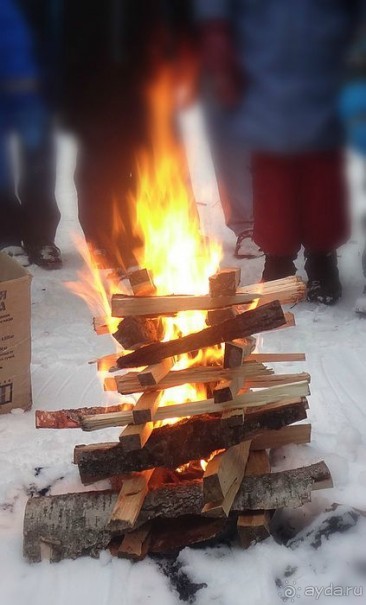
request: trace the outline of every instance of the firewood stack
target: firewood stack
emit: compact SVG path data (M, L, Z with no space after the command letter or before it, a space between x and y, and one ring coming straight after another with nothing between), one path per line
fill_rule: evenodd
M112 315L121 319L115 338L129 352L104 358L111 370L136 368L126 373L111 376L105 380L105 390L113 389L122 394L140 393L136 406L128 403L113 406L36 413L36 428L80 428L87 431L123 426L118 442L76 446L73 461L78 465L81 481L85 486L108 478L111 489L33 498L27 502L24 524L24 554L29 561L41 561L41 545L49 545L51 560L97 554L108 546L118 556L139 560L149 553L170 553L191 544L206 543L236 534L243 548L270 535L270 520L275 510L284 507L298 507L311 499L311 491L331 486L330 472L324 462L281 472L271 472L269 450L291 443L301 444L310 442L310 424L294 424L307 418L310 376L306 373L276 374L264 363L305 360L304 354L295 353L255 353L255 334L294 324L293 316L282 312L281 304L293 303L304 297L305 285L296 277L238 289L240 274L237 269L222 270L210 279L208 296L156 296L149 272L143 268L129 275L133 296L113 295ZM189 310L207 311L207 328L163 343L162 317ZM207 396L205 400L162 404L163 397L173 387L186 384L205 385ZM196 351L221 344L222 351L212 365L195 364ZM190 354L192 365L184 369L175 369L178 355ZM97 332L105 333L108 324L103 319L94 321Z

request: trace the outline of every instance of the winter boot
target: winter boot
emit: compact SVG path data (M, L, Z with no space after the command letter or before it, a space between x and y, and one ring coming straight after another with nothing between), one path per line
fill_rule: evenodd
M262 282L271 281L291 276L296 274L296 267L294 263L295 257L291 256L280 256L266 255L265 260L264 269L262 275Z
M308 276L308 288L307 299L312 302L319 302L326 305L334 305L342 295L342 286L340 282L337 264L337 257L336 252L322 253L317 253L305 252L305 269Z
M28 254L29 260L31 264L35 264L39 266L44 269L50 270L59 269L62 267L62 261L60 249L53 243L47 243L39 245L34 245L24 246Z

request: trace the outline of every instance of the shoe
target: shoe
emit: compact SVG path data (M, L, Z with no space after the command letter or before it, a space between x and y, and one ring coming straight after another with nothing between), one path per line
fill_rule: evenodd
M251 231L245 231L238 236L234 252L234 257L240 259L252 259L262 257L263 253L253 240L253 235Z
M363 290L363 294L356 299L355 306L355 312L361 315L366 316L366 285Z
M337 265L337 257L336 252L324 253L315 253L305 252L305 269L308 276L308 286L307 299L311 302L319 302L326 305L333 305L338 301L342 294L342 286L339 277L339 273Z
M264 269L262 275L262 282L272 281L288 277L296 274L297 269L294 263L294 256L282 256L266 255L265 260Z
M54 244L50 244L36 245L27 246L27 251L29 258L30 264L35 264L45 269L51 270L56 269L60 269L62 266L62 262L60 249Z
M6 254L10 257L15 259L20 265L24 267L29 267L30 263L28 256L22 246L16 245L10 245L8 246L4 246L0 251Z

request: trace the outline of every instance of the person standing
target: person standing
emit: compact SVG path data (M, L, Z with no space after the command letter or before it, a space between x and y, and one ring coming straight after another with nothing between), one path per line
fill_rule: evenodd
M342 78L343 60L357 21L359 2L350 0L336 0L332 2L280 0L270 0L231 2L227 0L195 0L204 57L218 96L234 105L231 111L228 128L234 140L239 137L247 143L251 152L254 205L254 240L265 253L264 281L285 277L296 273L295 259L302 245L305 249L305 267L308 277L308 300L333 305L343 293L337 263L336 249L348 240L349 226L342 150L344 135L337 109L337 100Z
M60 252L54 242L56 231L60 216L55 197L56 164L54 143L50 126L50 115L40 91L40 71L34 56L32 35L21 10L12 0L3 0L0 4L0 249L15 257L23 264L34 263L46 269L59 268L62 264ZM9 145L9 140L12 134L17 135L19 168L18 186L16 195L13 165Z

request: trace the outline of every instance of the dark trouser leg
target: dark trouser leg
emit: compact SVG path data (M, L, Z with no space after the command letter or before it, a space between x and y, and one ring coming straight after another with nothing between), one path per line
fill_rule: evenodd
M21 246L21 234L20 230L21 218L20 206L15 194L14 184L12 176L11 164L9 154L8 140L4 133L0 138L0 248L12 245Z
M20 179L18 187L18 194L21 201L22 213L23 240L26 248L27 247L54 243L57 227L60 219L60 215L55 196L56 172L56 153L55 144L51 133L47 132L42 139L36 146L30 145L26 139L21 140L20 155Z
M301 193L302 197L301 204L302 242L306 251L320 253L333 251L346 242L350 233L347 193L343 155L339 150L304 154L301 158Z

